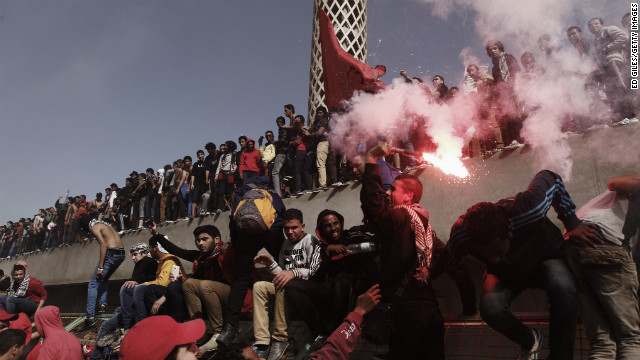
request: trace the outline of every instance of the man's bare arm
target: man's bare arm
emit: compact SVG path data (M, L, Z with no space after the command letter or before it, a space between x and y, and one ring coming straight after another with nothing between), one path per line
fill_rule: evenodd
M40 309L44 305L45 301L44 299L42 300L40 300L37 308L36 311Z
M99 243L100 247L100 253L98 267L98 273L101 278L102 272L101 268L102 270L104 267L104 261L106 256L107 244L106 240L103 236L102 232L99 230L100 226L96 226L91 229L92 233Z
M630 195L636 195L640 194L640 174L636 174L634 175L630 175L610 178L608 181L607 186L609 190L619 192L626 193Z

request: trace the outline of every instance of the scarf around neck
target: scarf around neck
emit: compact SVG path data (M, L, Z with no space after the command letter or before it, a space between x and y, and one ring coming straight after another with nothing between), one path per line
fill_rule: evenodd
M510 74L505 54L504 52L501 52L498 59L499 67L503 81L508 82L508 80L510 76Z
M218 261L218 256L221 254L222 244L218 243L214 249L210 254L201 254L198 258L193 261L192 266L192 274L195 274L199 268L204 268L204 274L203 272L204 279L214 279L214 267L213 263Z
M418 204L413 204L409 205L401 205L398 207L405 209L409 215L411 220L410 227L414 235L417 253L418 253L418 266L421 270L422 283L428 284L430 279L430 269L432 261L433 239L433 233L430 222L427 223L427 227L426 230L418 214L419 212L428 219L429 215L428 211Z
M8 292L8 296L21 297L26 297L26 295L29 285L30 280L30 276L29 275L25 275L25 277L21 283L19 285L17 290L14 289L14 286L15 282L13 278L11 280L10 287Z

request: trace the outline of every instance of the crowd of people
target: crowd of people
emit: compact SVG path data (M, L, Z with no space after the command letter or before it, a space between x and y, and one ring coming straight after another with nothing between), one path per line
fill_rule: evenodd
M142 229L145 223L152 220L159 224L227 211L233 191L254 176L269 175L269 187L284 197L296 196L334 186L339 186L352 178L345 158L331 150L327 139L329 115L325 107L317 107L314 123L307 128L304 116L295 114L294 105L284 105L284 114L289 120L288 125L283 116L276 118L277 139L271 129L258 138L258 147L254 139L240 136L237 143L229 140L217 146L212 142L206 143L203 150L197 150L195 163L189 154L156 171L150 168L140 172L132 171L125 180L124 186L113 183L102 192L97 193L94 200L88 201L85 195L59 197L53 207L39 210L33 219L21 218L16 222L10 221L0 227L0 259L26 253L36 252L55 247L67 246L86 240L85 234L79 230L79 218L85 214L95 215L114 226L119 231Z
M580 82L590 103L588 108L565 115L560 121L563 132L582 133L595 125L622 125L637 121L636 117L640 109L640 98L631 91L630 50L630 14L626 13L622 18L623 29L613 25L605 25L601 18L593 18L586 24L593 37L585 36L579 26L569 26L566 31L569 46L564 48L557 46L563 39L553 39L546 33L538 38L539 59L538 63L532 51L524 49L520 56L509 53L501 41L493 40L486 43L485 50L492 64L490 73L481 71L481 64L472 63L466 66L463 92L457 87L448 88L442 75L434 75L431 87L423 83L423 79L409 76L403 69L400 73L407 82L422 87L435 103L456 105L455 101L460 101L460 97L476 105L475 116L477 125L469 135L469 128L456 129L460 136L466 137L464 155L471 157L502 150L506 147L517 147L529 142L521 132L524 121L539 108L539 104L530 104L531 88L535 88L542 82L553 80L573 81ZM429 147L429 136L425 137L423 131L412 131L424 128L426 120L416 117L405 145L422 150ZM569 71L565 70L567 61L573 63Z
M607 183L609 189L577 210L559 175L547 170L537 173L526 190L493 203L483 202L471 206L454 224L446 246L432 229L429 212L420 203L423 185L414 174L397 174L389 181L377 161L394 151L390 144L381 141L367 151L360 198L365 224L346 229L342 213L328 208L317 214L315 231L306 233L305 216L299 209L285 207L264 176L256 176L234 191L230 221L230 239L224 239L215 225L203 225L193 229L194 248L182 248L151 224L149 241L131 246L128 253L135 264L131 277L120 289L120 307L101 325L89 358L102 359L117 355L123 359L189 359L212 356L216 359L280 359L292 350L288 330L290 313L295 312L312 334L303 350L307 359L348 359L360 335L371 341L388 345L389 353L376 356L383 359L444 358L444 323L432 282L445 271L454 279L460 293L463 315L474 315L478 310L485 323L521 347L520 359L537 359L544 340L539 328L527 326L509 311L511 301L525 288L540 288L548 294L550 309L549 349L551 358L573 358L578 317L581 313L593 358L636 359L640 354L640 312L638 302L638 231L640 227L640 175L613 177ZM81 358L80 342L62 328L57 307L43 306L47 295L39 281L26 272L26 263L20 261L12 267L10 280L1 279L0 324L5 329L22 329L20 318L35 317L37 335L14 331L0 335L10 345L0 349L18 357L33 339L44 337L27 349L39 358ZM105 313L107 281L126 259L124 246L112 225L87 213L80 218L80 227L89 230L101 245L100 256L89 285L86 319L77 331L95 329L97 313ZM485 274L479 300L464 259L469 255L485 264ZM239 337L239 317L244 313L253 317L253 344ZM552 207L565 227L564 235L546 216ZM244 219L257 209L267 221L257 225ZM182 259L194 263L189 276L181 263ZM259 206L259 201L269 201L270 207ZM384 182L392 183L385 192Z
M289 314L292 310L304 321L312 335L305 356L310 359L347 359L359 335L389 345L388 359L444 358L444 322L431 282L445 271L455 280L462 302L462 314L473 315L479 310L483 321L521 347L521 359L537 359L543 343L542 332L519 321L509 310L510 303L524 288L541 288L548 294L550 306L550 358L573 358L579 307L594 357L628 359L640 357L640 311L638 307L638 229L640 225L640 175L610 178L608 191L587 204L577 212L560 176L546 169L537 174L526 190L495 203L481 202L470 207L454 224L446 246L432 230L428 211L421 205L422 185L418 177L398 171L412 160L393 155L393 145L380 141L366 146L358 172L362 185L360 197L365 225L345 229L343 215L331 208L314 215L283 206L282 198L340 185L354 176L349 163L329 141L329 111L320 105L310 123L287 103L283 117L276 118L277 134L269 130L256 141L245 136L216 145L210 142L196 152L197 162L187 155L158 170L132 171L122 187L113 183L89 203L85 195L60 197L51 208L41 209L33 219L21 219L0 228L0 254L2 258L78 243L90 235L100 243L100 257L88 284L87 311L81 330L93 329L97 323L96 315L105 312L109 278L128 257L120 236L125 231L147 228L151 235L147 243L138 243L127 250L135 265L131 278L120 289L120 306L100 328L90 358L99 360L118 350L122 359L190 359L212 353L219 359L281 359L290 349ZM433 102L446 102L459 96L478 96L482 104L477 113L487 128L476 133L467 150L470 156L527 141L519 134L527 111L518 98L517 87L522 78L544 76L545 71L528 51L520 57L525 72L500 41L489 41L485 48L493 63L492 74L480 72L477 63L466 68L473 90L471 95L445 85L443 76L435 76L429 92ZM0 282L0 346L0 358L20 358L26 349L31 358L81 359L80 343L63 328L57 307L43 306L48 296L41 283L27 272L26 262L17 262ZM635 119L637 104L628 87L629 14L622 17L625 30L605 25L600 17L587 22L595 40L585 38L577 25L567 28L568 39L594 70L584 75L585 91L604 91L614 119ZM229 210L230 214L230 239L225 239L214 225L201 225L193 231L194 248L182 248L160 232L155 225ZM468 255L487 265L479 300L464 259ZM239 342L240 314L252 314L254 343ZM381 300L391 308L389 329L372 314L364 318ZM550 63L558 50L550 46L550 36L542 35L538 44ZM565 235L546 216L552 206L565 226ZM424 138L409 139L408 146L422 152L430 146ZM264 223L242 220L245 211L259 214ZM568 131L582 131L580 119L569 119ZM19 324L33 315L38 333ZM316 228L307 234L304 221L311 216L316 218ZM400 72L406 80L423 87L422 80ZM189 275L180 260L194 263ZM269 206L258 206L259 201L269 201Z
M255 175L270 175L270 187L283 197L294 196L341 184L352 179L351 163L329 140L331 114L323 105L314 110L313 121L306 121L303 115L296 115L294 105L286 104L283 116L276 118L276 131L268 130L256 140L243 135L236 142L229 140L217 146L212 141L196 152L196 162L189 154L158 170L132 171L123 186L113 183L89 202L85 195L60 197L54 206L41 210L32 218L21 218L0 227L0 258L78 243L82 238L78 231L77 218L85 213L97 213L121 231L142 228L144 221L153 219L157 224L227 210L232 191ZM544 77L547 72L536 60L532 51L525 51L519 58L507 52L501 41L488 41L485 49L492 63L491 74L481 71L479 64L469 64L465 70L466 91L446 86L443 76L433 76L433 87L426 86L419 77L411 78L403 69L400 73L407 81L423 87L433 103L444 103L461 96L479 104L476 116L481 124L465 141L464 155L471 157L527 143L521 133L522 124L531 110L519 90L527 81ZM592 18L587 25L593 38L584 35L579 25L567 27L567 38L582 63L571 76L580 78L594 103L604 103L610 110L605 124L637 122L636 116L640 108L640 99L630 92L630 13L622 17L623 28L605 24L601 18ZM395 146L423 152L433 150L433 142L424 134L425 120L417 117L410 126L407 138ZM545 34L539 37L538 46L547 67L556 67L563 53L555 44L561 42ZM596 120L582 115L571 115L563 120L563 131L579 133L594 124L603 122L601 113ZM401 170L416 164L412 157L396 155L392 160L393 166Z

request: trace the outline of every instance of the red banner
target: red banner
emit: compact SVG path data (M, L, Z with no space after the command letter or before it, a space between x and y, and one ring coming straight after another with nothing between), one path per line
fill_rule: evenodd
M335 34L333 26L327 14L319 7L317 12L318 16L320 31L320 40L322 52L323 79L324 85L326 104L329 109L334 108L338 109L342 107L342 101L350 99L356 90L371 92L376 92L385 87L385 83L376 79L385 74L386 70L385 66L379 65L374 68L360 61L355 58L341 47Z

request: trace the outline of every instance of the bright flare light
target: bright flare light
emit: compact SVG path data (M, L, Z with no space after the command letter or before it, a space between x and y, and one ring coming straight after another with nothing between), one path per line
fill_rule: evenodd
M422 156L424 160L432 164L437 167L446 174L456 176L460 178L465 178L469 176L469 172L463 164L461 160L457 156L450 154L437 154L423 153Z

